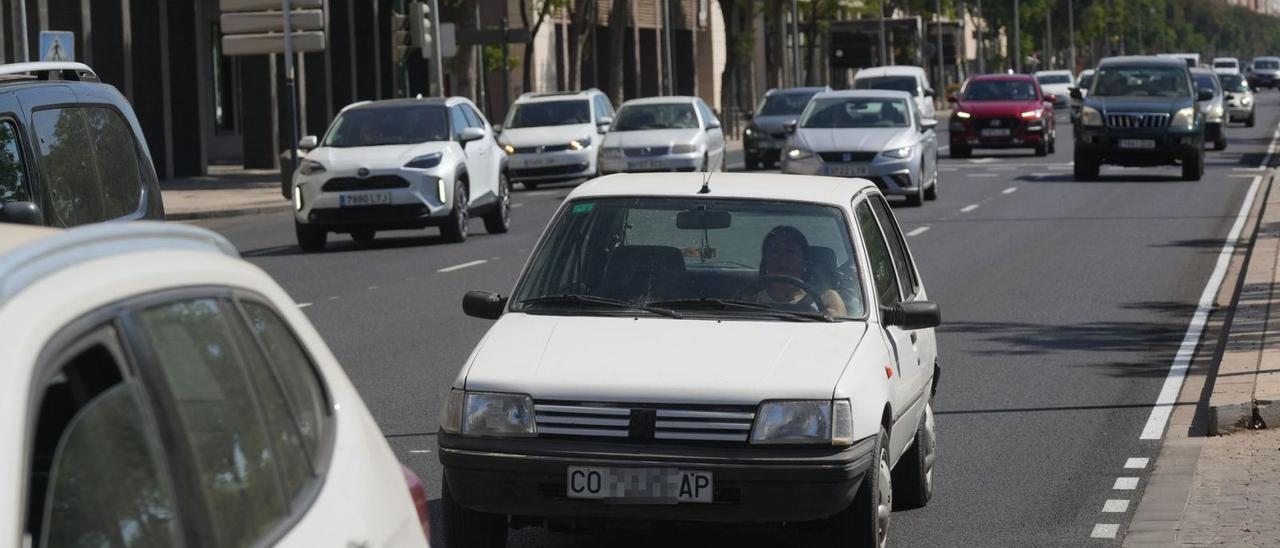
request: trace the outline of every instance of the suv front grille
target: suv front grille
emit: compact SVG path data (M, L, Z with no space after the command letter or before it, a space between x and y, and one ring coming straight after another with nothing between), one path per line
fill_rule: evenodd
M538 435L544 435L642 441L748 442L755 415L755 407L691 406L676 406L666 405L559 402L537 402L534 406Z
M397 175L375 175L365 178L340 177L331 179L322 185L322 191L328 192L371 190L407 188L411 185L408 181Z
M838 152L820 152L819 155L824 162L868 162L873 160L878 153L875 151L858 151Z
M1108 114L1106 117L1108 127L1128 129L1163 128L1168 126L1169 116L1167 113L1149 113L1147 114Z

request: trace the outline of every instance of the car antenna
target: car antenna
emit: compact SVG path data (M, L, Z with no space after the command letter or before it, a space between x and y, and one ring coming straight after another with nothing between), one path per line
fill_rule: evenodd
M698 192L698 194L709 194L711 191L709 185L710 180L714 172L708 171L705 175L701 189Z

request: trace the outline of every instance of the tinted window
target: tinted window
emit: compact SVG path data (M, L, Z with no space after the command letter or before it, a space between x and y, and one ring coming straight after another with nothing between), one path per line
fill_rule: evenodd
M1227 74L1225 75L1220 75L1219 79L1224 90L1232 92L1245 92L1250 91L1243 76L1236 74Z
M603 117L613 117L613 109L604 96L597 95L594 100L596 107L596 121Z
M103 220L103 212L97 174L94 167L90 136L79 108L38 110L32 114L33 127L38 143L39 162L43 183L47 187L52 208L51 225L72 226Z
M436 141L448 141L450 136L446 111L442 106L402 106L362 107L346 111L335 120L326 135L322 146L333 147L350 147L407 144Z
M463 113L461 107L455 106L449 109L452 128L452 138L455 140L461 140L461 133L468 127L466 117Z
M515 128L586 124L591 122L590 106L587 100L583 99L569 100L543 101L517 104L509 117L509 122L505 127Z
M916 78L912 76L885 76L881 77L872 77L856 79L854 82L854 89L871 89L903 91L915 96L919 96L918 83Z
M27 184L25 166L16 127L11 120L0 121L0 204L31 200L30 192Z
M909 110L906 100L896 99L862 98L851 98L835 97L814 100L806 111L800 124L801 128L863 128L886 127L910 127Z
M1036 90L1037 86L1034 82L1023 80L981 80L969 82L962 93L964 101L1015 101L1034 100L1037 96Z
M1260 70L1273 70L1280 69L1280 62L1269 60L1258 60L1253 63L1253 68Z
M756 115L761 116L788 115L800 114L816 92L791 92L789 93L775 93L768 96L764 99Z
M1209 91L1217 95L1219 89L1218 84L1218 80L1215 76L1208 74L1198 73L1192 75L1198 91Z
M175 406L176 418L196 460L196 472L211 514L212 524L220 546L246 546L256 542L285 516L285 506L276 477L276 457L267 432L259 416L230 330L219 302L211 298L171 303L144 310L138 316L141 329L148 337Z
M624 107L619 114L613 130L618 131L628 131L654 129L675 129L698 128L699 124L692 103L670 103L668 104L649 104L635 105Z
M244 307L251 331L260 343L278 383L288 401L306 447L313 459L317 456L324 434L328 412L327 401L320 381L315 370L303 349L283 320L266 306L246 301Z
M864 201L856 209L857 220L864 242L866 246L879 304L883 306L889 306L900 302L901 298L898 279L894 266L891 252L881 232L878 224L868 203Z
M914 275L914 268L909 256L903 236L885 201L882 197L876 196L869 200L883 232L887 238L888 243L897 267L899 285L909 297L918 291L918 284Z
M1056 74L1054 75L1042 75L1036 77L1040 84L1071 84L1071 79L1070 75L1062 74Z
M463 104L460 108L462 108L468 123L468 126L477 128L484 129L485 125L481 116L472 108L468 105Z
M708 127L718 122L714 114L708 106L704 102L698 101L697 104L699 111L704 119L703 122L704 127Z
M1182 97L1191 95L1186 70L1167 66L1142 66L1105 66L1098 69L1094 76L1093 87L1089 94L1099 97L1116 96Z
M92 136L96 162L101 183L103 214L106 219L120 217L138 211L143 185L139 159L131 128L115 110L97 107L83 109Z

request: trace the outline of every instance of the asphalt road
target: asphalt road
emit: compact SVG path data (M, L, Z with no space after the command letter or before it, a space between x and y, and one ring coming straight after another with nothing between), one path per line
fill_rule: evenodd
M943 371L935 405L939 434L935 497L927 508L893 514L891 546L1011 546L1118 545L1144 487L1150 468L1125 469L1129 458L1156 458L1160 442L1138 439L1220 249L1276 127L1280 93L1262 93L1257 128L1231 127L1229 150L1209 153L1205 179L1183 183L1178 168L1134 169L1104 168L1101 182L1072 182L1070 125L1062 115L1057 153L1045 159L1012 150L941 162L940 199L921 208L895 207L932 298L940 303L944 318L939 342ZM343 236L333 237L328 252L302 255L296 246L288 213L201 222L229 236L247 258L271 273L304 308L343 364L400 457L420 475L434 498L441 488L433 433L447 388L489 323L462 315L460 298L468 288L508 292L538 236L571 184L515 192L512 233L490 237L474 222L472 239L461 245L444 244L433 230L382 235L370 245L358 245ZM745 546L794 545L805 539L706 530L582 536L527 529L512 533L511 546L576 546L721 545L728 541ZM1121 525L1115 539L1090 538L1098 522ZM1107 500L1132 501L1122 512L1102 512ZM1138 478L1133 489L1115 489L1118 477ZM439 498L432 502L439 546Z

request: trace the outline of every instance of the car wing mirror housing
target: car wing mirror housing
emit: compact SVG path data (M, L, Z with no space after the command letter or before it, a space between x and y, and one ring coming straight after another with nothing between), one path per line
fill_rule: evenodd
M500 318L504 311L508 302L508 298L495 293L480 291L469 291L463 297L463 310L466 315L478 318L494 320Z
M461 132L459 136L459 141L463 144L482 139L485 137L485 130L477 127L468 127Z
M929 301L917 301L915 302L904 302L891 306L884 306L880 307L883 323L887 326L897 326L907 330L916 330L936 327L941 324L941 314L937 303Z
M0 222L41 226L45 225L43 215L39 207L32 202L26 201L12 202L5 204L0 209Z
M317 136L313 135L309 135L302 138L299 142L299 148L303 150L308 151L315 149L318 145L318 140Z
M789 134L794 134L798 126L798 121L794 120L791 120L784 123L783 126L784 130Z
M1213 99L1213 91L1209 90L1200 90L1197 95L1197 101L1209 101Z
M597 131L601 134L605 134L611 126L614 120L612 117L605 116L597 119Z
M921 128L922 132L926 132L933 129L938 125L938 121L935 119L921 119Z
M1081 100L1083 99L1083 93L1079 87L1073 87L1069 89L1069 94L1072 99Z

